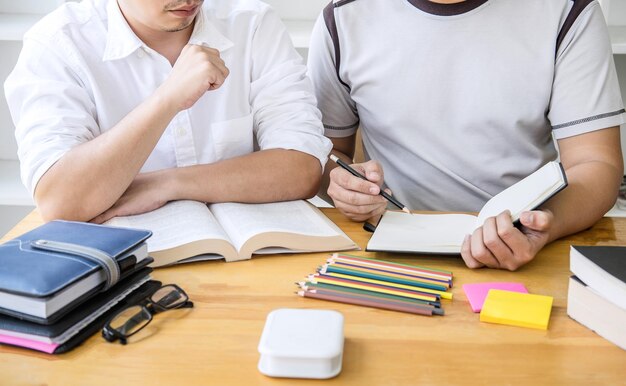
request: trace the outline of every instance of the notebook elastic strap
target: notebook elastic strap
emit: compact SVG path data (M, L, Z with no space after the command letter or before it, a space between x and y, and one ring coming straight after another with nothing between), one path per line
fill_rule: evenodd
M96 263L103 268L106 276L106 281L105 286L102 291L105 291L117 283L120 277L120 270L118 265L116 259L109 255L103 251L97 249L75 244L45 240L35 240L31 242L31 246L37 249L63 253L70 254L86 258Z

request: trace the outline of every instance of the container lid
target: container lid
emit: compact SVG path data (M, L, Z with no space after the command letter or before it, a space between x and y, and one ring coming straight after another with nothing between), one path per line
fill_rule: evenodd
M337 311L313 309L285 309L274 310L268 315L258 348L261 354L273 357L307 359L332 359L342 354L344 338L343 331L343 315Z

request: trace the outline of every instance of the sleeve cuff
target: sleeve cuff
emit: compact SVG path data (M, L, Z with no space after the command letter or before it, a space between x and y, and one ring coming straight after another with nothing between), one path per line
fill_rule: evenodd
M621 125L626 122L626 110L622 108L622 109L611 112L585 118L561 124L557 124L552 127L555 139L560 139L582 134L593 131Z

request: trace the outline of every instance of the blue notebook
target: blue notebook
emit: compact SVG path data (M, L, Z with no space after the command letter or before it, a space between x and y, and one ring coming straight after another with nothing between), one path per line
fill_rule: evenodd
M51 323L83 301L106 287L111 276L108 272L112 267L104 265L92 256L106 256L117 266L116 281L145 266L153 260L148 255L145 240L151 235L151 231L112 227L88 223L63 221L52 221L5 243L0 246L0 312L9 315L45 324Z
M126 298L145 283L149 281L152 268L146 267L129 276L107 291L101 292L90 298L65 315L58 321L52 324L46 325L23 320L0 314L0 343L3 342L3 337L17 337L31 341L42 342L48 344L63 344L79 333L84 328Z

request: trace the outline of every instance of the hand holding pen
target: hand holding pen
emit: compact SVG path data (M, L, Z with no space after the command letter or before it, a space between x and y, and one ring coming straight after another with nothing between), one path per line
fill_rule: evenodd
M382 184L383 173L382 168L378 162L374 161L369 161L358 166L363 170L363 174L353 168L335 155L331 154L330 158L341 167L335 169L330 172L330 182L328 190L328 194L333 200L336 207L348 217L355 221L364 221L370 218L381 215L385 210L387 205L387 201L391 202L405 212L410 213L409 209L390 194L379 187L378 184ZM348 171L350 175L344 172Z

